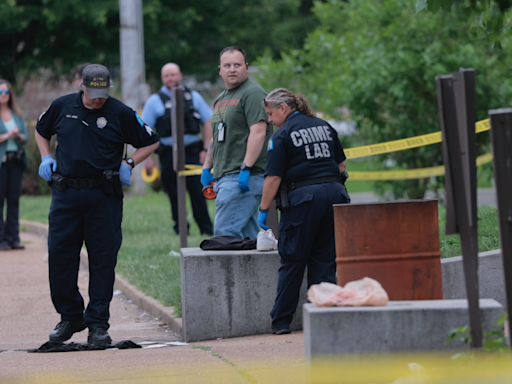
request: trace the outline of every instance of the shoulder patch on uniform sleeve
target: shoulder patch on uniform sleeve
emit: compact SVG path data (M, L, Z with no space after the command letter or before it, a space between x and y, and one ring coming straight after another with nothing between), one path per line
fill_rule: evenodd
M141 127L144 127L145 123L144 122L138 113L139 112L135 112L135 117L136 115L137 120Z
M271 137L268 142L267 151L270 151L274 149L273 142L273 141Z
M38 121L41 121L42 118L46 113L49 109L51 105L51 103L44 112L42 112L38 119Z

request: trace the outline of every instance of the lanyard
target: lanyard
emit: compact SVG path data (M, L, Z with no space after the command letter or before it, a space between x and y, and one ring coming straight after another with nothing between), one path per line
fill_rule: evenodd
M224 142L225 138L225 133L226 125L224 121L225 116L226 117L227 113L227 109L230 105L231 101L235 96L238 90L238 88L233 94L228 101L226 105L226 108L224 114L224 118L221 113L220 115L219 113L221 122L217 125L218 134L217 137L217 141L220 142ZM227 89L222 97L223 97L228 93Z

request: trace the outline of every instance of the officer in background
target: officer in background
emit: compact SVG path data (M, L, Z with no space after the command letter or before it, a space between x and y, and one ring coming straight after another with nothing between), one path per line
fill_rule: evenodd
M157 152L160 160L162 182L169 196L175 233L178 233L179 227L178 218L177 175L173 167L173 153L172 149L173 141L171 129L171 88L180 85L183 76L178 65L173 63L166 63L161 70L161 78L163 85L159 92L150 96L145 105L142 116L144 122L155 129L159 136L161 144ZM212 116L212 111L200 94L183 86L184 119L185 125L184 141L185 145L185 164L203 164L206 153L205 146L210 142L212 135L212 126L210 120ZM190 195L193 213L201 234L213 235L213 228L208 211L206 201L202 194L202 187L199 176L187 176L186 181L187 188ZM148 158L145 164L148 175L152 170L155 162ZM201 123L203 126L203 142L199 136Z
M57 311L61 316L61 321L50 334L50 341L64 341L70 339L74 333L89 328L88 343L98 345L112 344L108 333L109 307L112 298L117 256L122 240L121 229L123 198L122 186L130 186L130 177L133 167L150 155L159 145L157 137L135 112L115 98L109 97L110 77L108 69L102 65L93 64L86 67L83 72L82 91L56 99L39 118L36 128L36 139L42 158L39 173L42 178L51 183L52 199L49 216L49 277L52 301ZM84 241L88 251L89 267L89 303L84 314L84 302L77 286L80 252ZM50 153L50 138L57 134L59 142L55 160ZM131 158L122 160L125 143L129 143L137 149Z
M346 158L336 132L328 123L314 116L308 104L307 99L284 88L278 88L270 92L263 103L270 122L279 127L268 142L268 158L258 223L264 229L268 229L266 222L267 214L272 201L278 193L281 216L279 227L280 236L278 246L281 262L278 275L277 299L271 312L272 322L272 332L276 334L287 334L298 303L300 290L306 265L308 269L308 287L323 282L336 283L336 276L333 205L350 202L343 178L346 174Z

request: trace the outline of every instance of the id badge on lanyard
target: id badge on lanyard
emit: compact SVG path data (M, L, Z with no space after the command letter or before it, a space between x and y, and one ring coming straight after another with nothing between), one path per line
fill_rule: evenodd
M225 140L225 135L226 123L225 125L222 121L221 123L219 123L217 127L218 131L217 141L220 142L224 142Z

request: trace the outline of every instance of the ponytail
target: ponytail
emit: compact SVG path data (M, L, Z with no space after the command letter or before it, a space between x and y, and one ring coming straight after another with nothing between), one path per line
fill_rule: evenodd
M309 101L305 96L301 94L294 95L294 97L296 103L298 111L308 116L314 117L315 116L310 106Z

